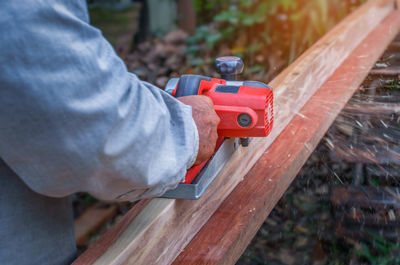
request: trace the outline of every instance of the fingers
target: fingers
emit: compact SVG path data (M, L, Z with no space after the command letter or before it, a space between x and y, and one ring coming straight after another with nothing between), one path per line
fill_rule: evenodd
M199 136L199 149L195 164L193 165L197 165L202 163L210 158L214 152L218 136L217 132L217 128L220 121L219 117L215 112L212 100L208 97L198 95L200 96L190 96L178 98L182 103L192 106L192 115L197 127L198 132Z

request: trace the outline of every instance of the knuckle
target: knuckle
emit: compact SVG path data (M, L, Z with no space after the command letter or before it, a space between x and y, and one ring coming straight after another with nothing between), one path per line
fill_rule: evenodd
M209 107L212 108L213 108L214 105L212 99L210 97L204 96L206 100L205 100Z

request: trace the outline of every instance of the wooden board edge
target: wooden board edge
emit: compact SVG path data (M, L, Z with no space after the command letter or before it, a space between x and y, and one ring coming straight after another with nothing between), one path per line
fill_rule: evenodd
M74 222L76 243L78 247L88 244L90 234L95 232L107 222L111 219L117 214L118 208L116 204L108 205L101 202L96 203L96 204L85 210L85 212L77 218L76 218Z
M342 108L367 75L369 70L390 42L396 35L400 27L400 11L398 10L392 13L375 31L371 33L361 45L355 50L326 82L301 111L301 115L294 118L289 125L263 155L241 183L237 186L174 262L173 265L184 264L188 265L215 264L234 264L243 252L248 244L304 163ZM299 127L305 127L303 133L298 132ZM323 110L320 107L321 102L325 102ZM326 102L325 98L332 98L331 102Z
M106 251L102 253L98 250L89 250L86 256L86 263L82 263L83 259L79 258L74 264L91 264L97 261L100 264L124 264L135 261L138 265L141 261L145 264L161 258L165 264L172 262L176 256L186 245L194 235L203 225L231 191L242 179L243 177L287 124L292 117L296 115L294 111L287 120L285 125L277 128L273 136L268 139L263 140L255 139L247 150L240 149L235 154L227 167L226 166L200 201L183 201L179 200L171 201L168 208L172 210L168 213L167 221L161 214L165 213L160 208L160 219L158 221L166 225L164 229L170 232L162 235L153 231L153 235L156 236L160 244L155 246L165 251L160 251L160 256L156 257L146 250L143 241L142 243L130 232L139 230L130 228L144 223L139 219L143 218L146 219L146 211L153 211L149 205L158 205L157 201L162 199L153 199L146 209L140 213L126 226L118 231L124 230L123 232L114 236L113 243L101 248ZM386 6L379 8L379 4L389 1L377 0L366 3L377 12L376 22L383 18L390 9ZM147 220L147 229L157 227L161 230L156 221L151 220ZM291 88L295 90L297 87L291 87L287 84L280 86L278 81L274 81L278 89L283 90ZM299 108L303 105L314 92L311 91L297 106ZM244 165L236 166L239 161L244 161ZM145 259L145 255L149 255L152 260ZM181 237L181 241L177 242L175 237ZM324 47L319 45L318 49L323 51ZM305 72L302 78L306 78L307 74ZM360 10L365 12L365 6ZM141 233L141 239L146 239ZM375 5L369 4L375 1ZM314 55L310 56L315 60ZM181 220L176 219L179 216ZM357 26L362 23L360 21ZM331 68L336 69L332 65ZM181 232L178 228L182 228Z
M98 240L86 251L79 256L78 259L73 262L73 264L91 264L107 250L110 246L114 244L117 239L129 225L132 221L145 207L150 201L150 199L146 199L140 201L134 205L124 217L111 228Z

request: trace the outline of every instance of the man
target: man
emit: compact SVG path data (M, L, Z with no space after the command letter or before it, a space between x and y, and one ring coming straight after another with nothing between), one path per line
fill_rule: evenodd
M88 24L88 15L85 0L24 0L20 1L3 1L0 5L0 188L0 264L69 264L76 256L71 203L67 196L79 191L88 192L101 199L110 200L136 200L143 198L157 196L174 187L183 179L187 169L202 162L212 154L216 140L216 130L219 120L209 99L201 96L184 97L177 100L155 87L139 80L129 72L99 31Z

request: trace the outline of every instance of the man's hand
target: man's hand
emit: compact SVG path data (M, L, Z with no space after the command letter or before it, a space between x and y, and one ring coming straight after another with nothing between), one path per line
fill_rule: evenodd
M197 95L193 96L187 96L178 98L181 102L192 107L192 115L197 127L198 132L199 136L199 148L197 157L194 166L202 163L211 157L214 152L218 135L217 134L217 127L220 121L220 119L216 113L214 109L212 100L206 96Z

